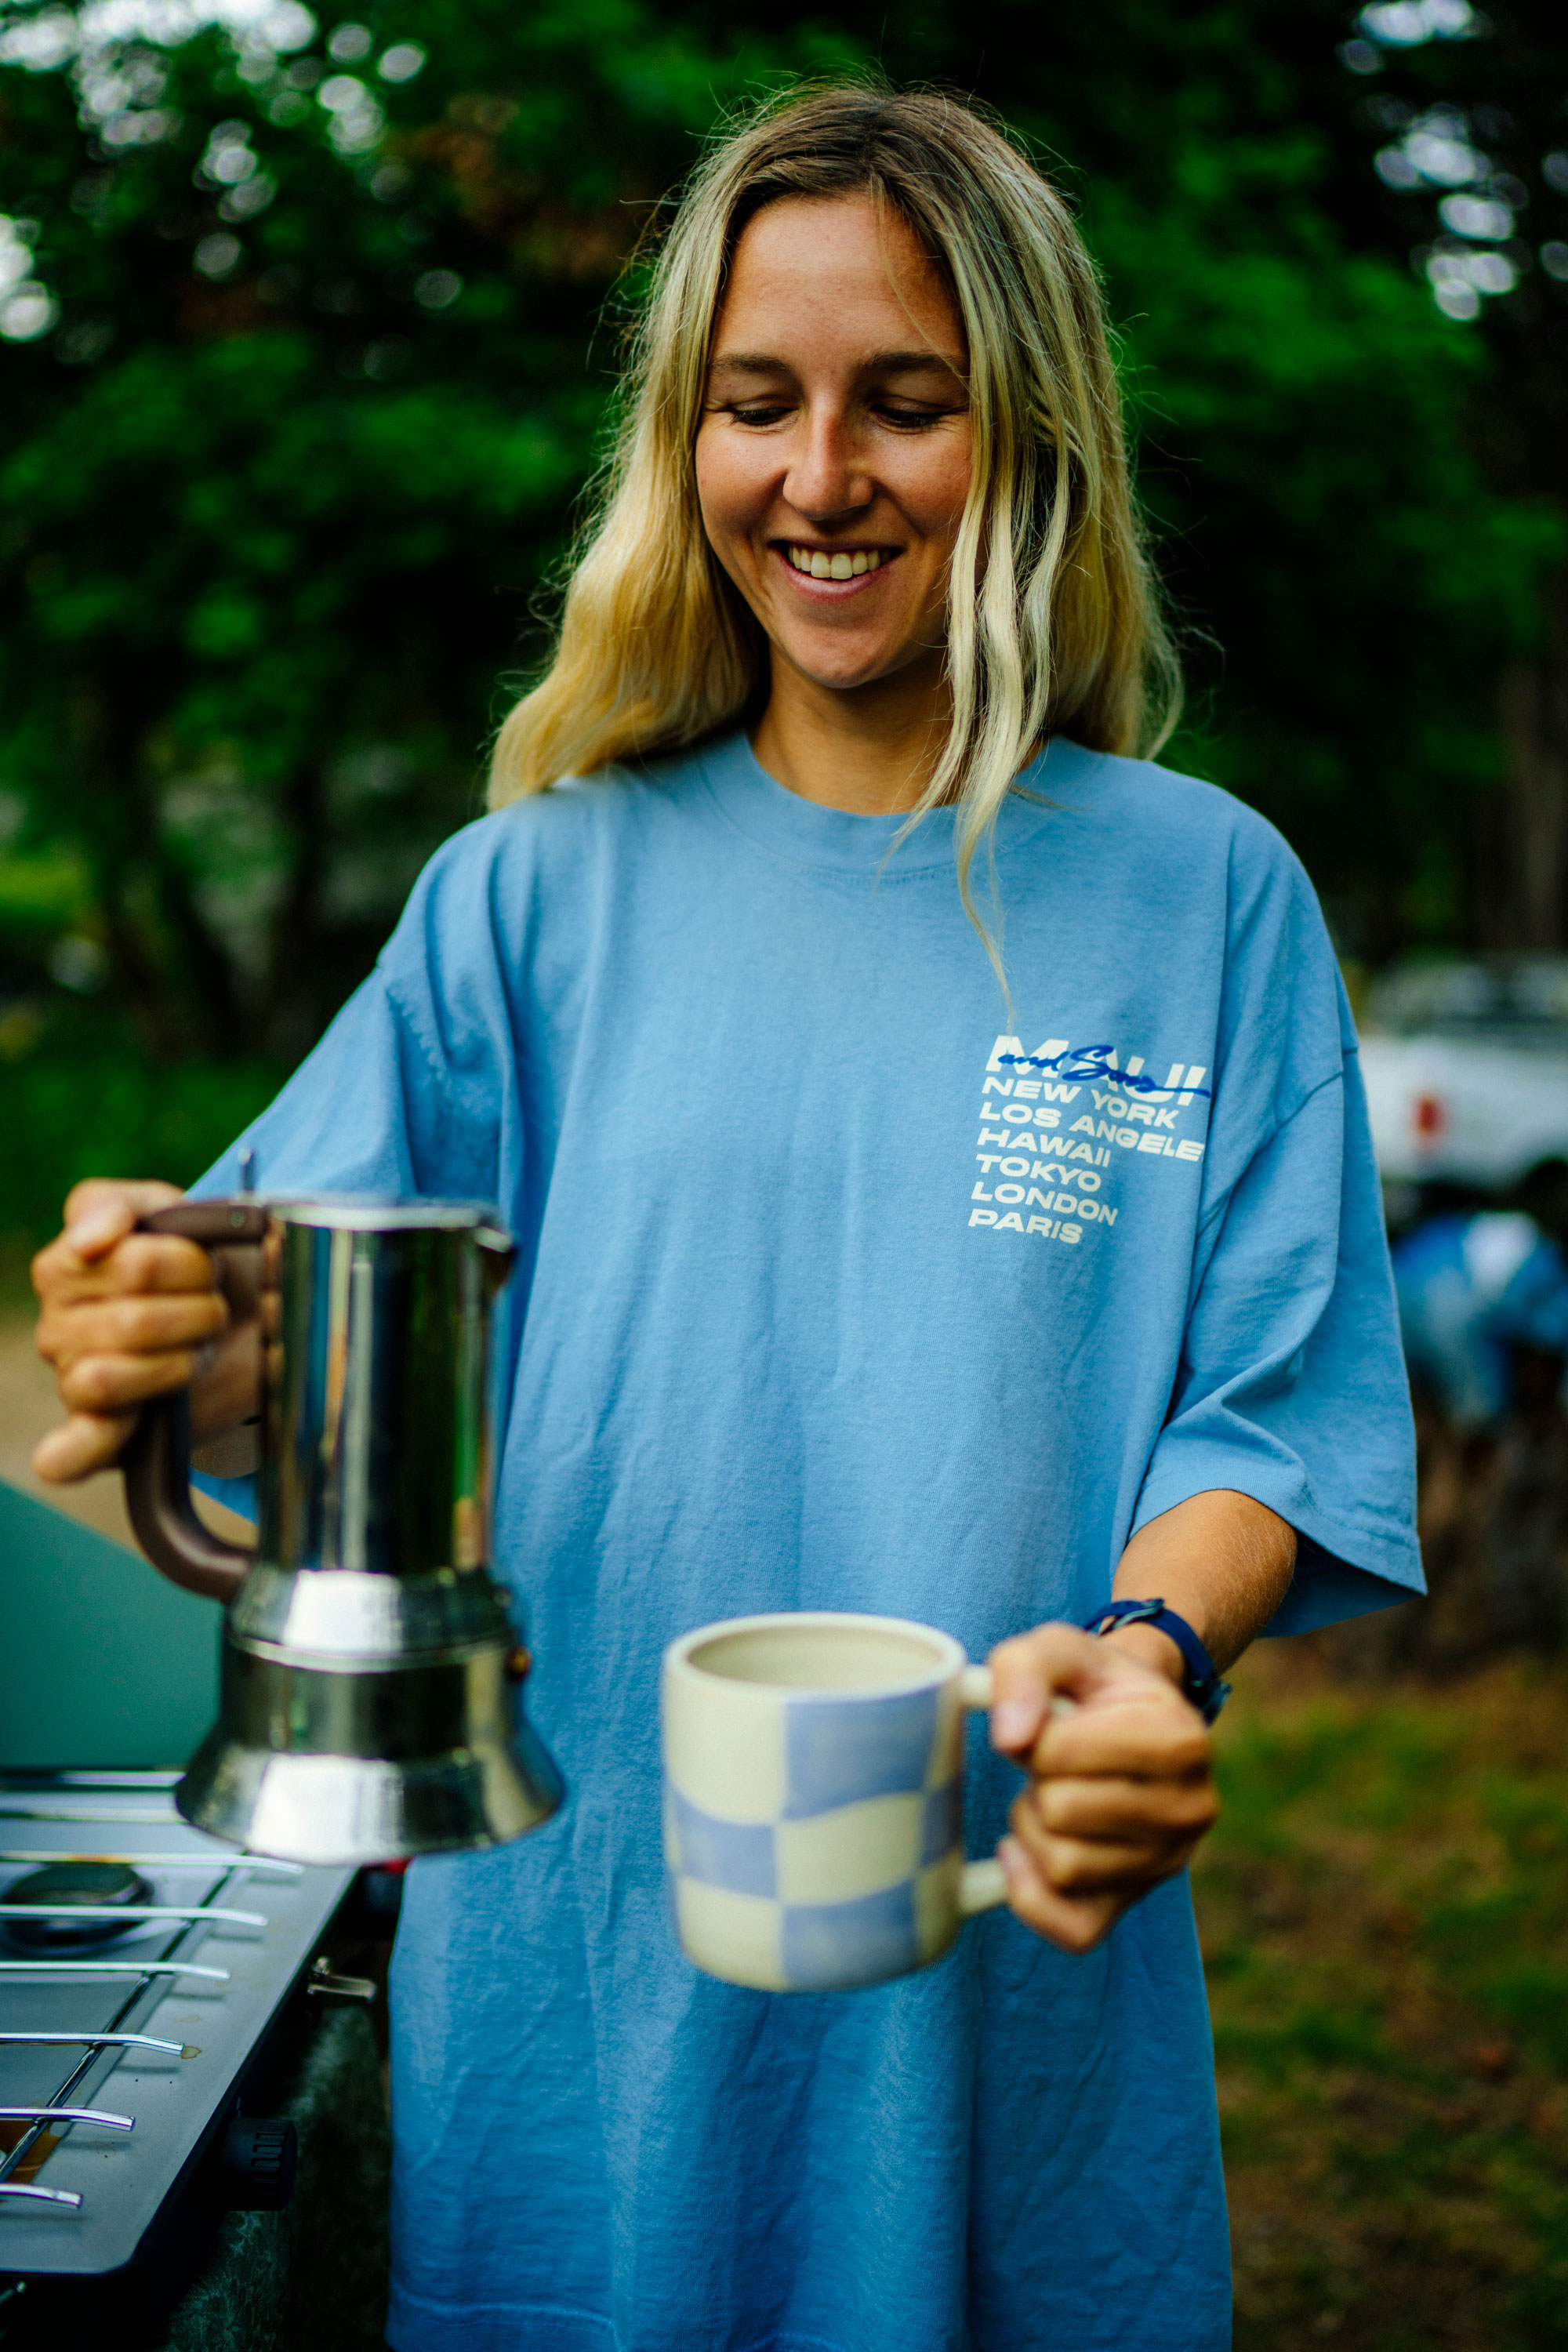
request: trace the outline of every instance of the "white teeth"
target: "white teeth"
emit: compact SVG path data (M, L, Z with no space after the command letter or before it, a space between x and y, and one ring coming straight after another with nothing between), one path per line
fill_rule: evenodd
M879 569L883 558L879 551L869 550L837 553L829 557L825 551L794 544L787 549L788 559L793 568L814 578L841 581Z

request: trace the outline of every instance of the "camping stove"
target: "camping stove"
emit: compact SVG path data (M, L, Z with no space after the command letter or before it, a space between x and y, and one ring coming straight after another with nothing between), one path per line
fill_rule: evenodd
M0 2346L31 2338L35 2325L77 2318L85 2343L98 2309L117 2314L114 2341L127 2341L130 2311L160 2300L149 2280L175 2281L196 2259L223 2210L282 2205L292 2185L293 2127L252 2113L282 2023L310 1990L369 2000L371 1983L334 1978L318 1955L321 1939L354 1880L353 1871L265 1860L237 1852L185 1825L173 1807L174 1772L64 1772L0 1775Z

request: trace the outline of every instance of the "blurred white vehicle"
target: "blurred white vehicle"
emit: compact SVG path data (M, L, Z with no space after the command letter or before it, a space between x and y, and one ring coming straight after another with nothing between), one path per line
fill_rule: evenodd
M1394 1211L1395 1195L1408 1188L1438 1185L1490 1194L1512 1193L1527 1178L1559 1193L1568 1185L1568 958L1515 956L1397 967L1373 985L1362 1025L1362 1061L1377 1160Z

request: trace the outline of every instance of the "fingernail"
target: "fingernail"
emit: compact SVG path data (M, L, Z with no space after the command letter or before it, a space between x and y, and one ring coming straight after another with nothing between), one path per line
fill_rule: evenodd
M1031 1738L1038 1719L1038 1709L1026 1701L1009 1698L998 1702L992 1710L990 1720L992 1742L994 1746L1004 1748L1020 1746Z
M1023 1858L1017 1841L1008 1834L998 1843L996 1854L1010 1889L1016 1884L1022 1864Z

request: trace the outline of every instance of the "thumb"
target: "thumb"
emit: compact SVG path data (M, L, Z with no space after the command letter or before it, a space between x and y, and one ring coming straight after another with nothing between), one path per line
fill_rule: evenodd
M65 1241L79 1260L89 1263L106 1255L133 1230L139 1216L184 1197L175 1187L156 1181L137 1182L91 1179L75 1185L66 1202Z
M1098 1642L1077 1627L1060 1622L1044 1625L996 1646L987 1660L994 1688L990 1724L992 1744L1000 1751L1016 1754L1030 1749L1053 1713L1087 1695L1099 1682Z

